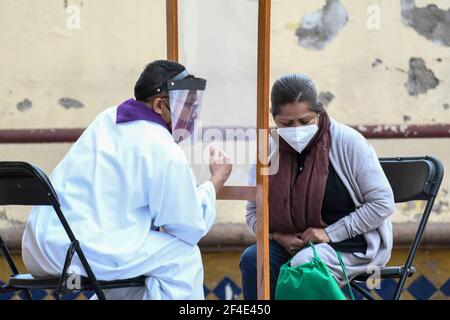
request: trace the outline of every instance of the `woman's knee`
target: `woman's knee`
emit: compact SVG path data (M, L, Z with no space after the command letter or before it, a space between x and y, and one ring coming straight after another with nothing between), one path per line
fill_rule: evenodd
M311 261L311 260L314 256L314 254L311 248L308 247L301 250L292 258L291 263L290 261L291 266L297 266Z
M240 260L240 264L239 264L241 271L247 270L250 269L256 269L256 255L257 257L256 245L252 245L244 250L244 251L241 255Z

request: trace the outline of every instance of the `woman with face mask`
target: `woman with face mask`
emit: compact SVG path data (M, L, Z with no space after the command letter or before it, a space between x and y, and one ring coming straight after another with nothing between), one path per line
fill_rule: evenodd
M304 74L289 74L278 79L273 85L271 95L271 112L277 128L271 135L271 162L278 161L278 171L269 177L269 196L270 272L271 298L274 298L277 280L280 267L290 259L293 266L309 262L313 257L313 250L307 246L310 240L314 243L320 257L327 265L337 281L343 283L344 276L334 249L341 251L349 278L374 267L383 266L389 261L392 248L392 229L389 217L394 212L394 200L393 193L373 148L362 135L353 129L332 119L317 100L317 91L311 79ZM256 244L246 249L241 256L240 266L242 277L244 299L257 299L256 260ZM256 234L256 202L250 201L247 205L247 223ZM253 168L250 180L251 185L255 183L255 168Z

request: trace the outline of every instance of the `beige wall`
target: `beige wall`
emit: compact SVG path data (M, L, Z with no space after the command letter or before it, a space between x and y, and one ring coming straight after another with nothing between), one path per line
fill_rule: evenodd
M131 96L134 83L144 65L151 60L165 57L165 0L90 0L78 1L67 1L67 5L81 5L81 29L67 29L67 19L72 16L66 12L65 1L30 0L0 0L0 60L2 64L0 75L0 129L21 128L70 128L87 126L98 112ZM402 23L400 15L400 0L341 0L349 17L348 22L332 41L320 51L300 47L295 32L303 16L322 8L326 1L273 0L271 82L285 72L303 72L309 74L317 84L318 90L331 92L335 97L327 108L333 117L346 124L397 124L450 123L450 111L442 106L450 101L450 48L433 43ZM251 126L255 123L256 29L256 1L181 0L180 26L186 26L180 34L185 35L180 42L181 58L194 73L209 79L204 116L205 125L240 125ZM371 140L380 156L431 154L440 157L450 167L450 139L432 139L428 140ZM0 145L0 160L24 160L42 166L49 174L68 149L70 144L46 145ZM411 57L422 58L440 82L436 88L417 96L410 96L405 86L408 78L409 61ZM244 202L219 202L218 222L244 222ZM450 179L447 173L432 222L450 221ZM0 207L0 226L26 220L27 211ZM368 5L378 5L381 10L381 29L372 31L367 28ZM416 219L417 207L401 206L393 219L397 221L408 221ZM85 107L67 109L59 104L59 98L69 98L81 102ZM433 3L443 9L450 8L450 0L416 1L418 7ZM19 112L17 104L27 99L31 102L31 108ZM233 179L233 183L245 184L245 178L240 169ZM207 168L195 169L200 181L207 178ZM374 59L381 59L382 63L373 67Z
M298 39L295 34L303 15L313 12L322 8L326 1L273 0L271 53L272 57L271 77L273 81L282 74L290 72L300 72L308 74L315 82L319 91L330 92L335 96L327 108L330 114L339 121L348 124L415 124L450 123L450 111L443 106L450 103L450 48L435 43L418 34L414 29L406 26L401 19L401 1L383 0L342 0L341 4L345 7L349 18L346 24L332 41L321 50L307 49L298 45ZM414 139L409 140L371 140L380 156L435 155L444 161L446 168L450 168L450 139ZM424 59L427 67L440 82L437 87L417 96L410 96L405 85L408 80L409 62L412 57ZM444 178L440 195L436 202L435 211L430 219L435 222L450 221L450 179L448 173ZM399 222L416 220L420 208L412 205L400 205L393 220ZM373 11L366 11L371 4L380 7L380 29L369 29ZM416 6L421 7L433 4L444 10L450 9L450 0L416 1ZM372 64L377 58L383 62L373 68ZM410 117L405 122L404 116Z
M112 0L83 1L81 7L81 29L70 30L65 26L72 15L66 12L63 1L0 0L0 37L2 41L0 56L3 67L0 76L0 128L85 127L98 112L130 96L134 82L145 63L154 59L165 57L165 8L163 0ZM330 113L344 123L352 124L403 123L405 114L411 117L410 123L449 122L450 112L443 107L443 103L450 103L449 79L450 75L450 48L432 43L403 24L400 17L400 1L382 0L341 0L349 15L349 21L332 42L322 50L312 50L299 47L295 31L303 15L320 9L326 1L273 0L271 81L286 72L305 72L313 78L319 90L332 92L335 96L329 107ZM247 96L254 96L255 69L256 5L251 1L241 5L239 0L228 1L226 6L220 0L202 1L181 1L180 7L186 10L179 19L188 40L180 39L182 59L199 74L209 73L210 98L213 102L205 113L205 120L212 124L252 125L255 119L253 98L244 104L238 103ZM410 96L405 87L408 75L396 69L407 71L410 57L421 57L441 82L438 87L416 97ZM366 25L369 16L366 12L368 5L378 4L381 10L381 29L369 30ZM58 103L59 98L70 98L80 101L85 107L67 110ZM225 102L227 112L217 116L223 109L216 106L214 98L221 90L231 92L220 97ZM445 8L450 7L449 0L434 1L417 1L418 6L433 3ZM30 99L32 108L20 113L16 105L25 99ZM207 14L215 11L212 5L205 7L207 3L222 3L221 15ZM241 83L247 90L234 92L240 88L232 83ZM376 58L384 62L376 67L371 67ZM67 5L78 5L82 2L71 0ZM187 14L195 15L194 23L189 21ZM232 64L239 65L230 71ZM239 100L231 100L234 94Z
M63 0L54 1L42 0L0 0L0 38L2 45L0 51L0 60L2 64L0 75L0 128L50 128L85 127L98 112L132 96L134 84L145 64L152 60L166 57L165 34L165 0L110 0L66 1L69 9L71 4L80 7L80 29L68 29L67 24L71 27L77 25L71 24L74 13L68 13ZM84 104L83 108L67 110L57 102L62 98L74 99ZM17 108L17 103L27 99L32 102L32 108L21 113Z
M347 124L377 124L381 123L400 124L404 122L403 115L411 116L410 123L450 122L450 111L443 108L443 103L450 103L450 48L438 45L417 34L414 29L406 27L401 20L400 0L341 0L342 4L348 12L349 20L330 44L321 50L306 49L298 46L295 32L303 15L320 9L326 1L274 0L273 5L272 48L272 67L271 72L272 80L287 72L302 72L311 76L320 91L328 91L336 95L329 107L329 112L339 120ZM424 58L427 66L441 82L437 88L417 97L410 96L405 87L408 78L407 74L399 70L408 71L410 57ZM378 5L381 11L381 20L380 29L368 30L367 23L370 16L367 12L368 5ZM418 6L434 3L444 9L450 9L450 0L439 1L417 1ZM377 58L383 61L379 66L372 68L372 64ZM438 62L436 58L441 58L443 62Z

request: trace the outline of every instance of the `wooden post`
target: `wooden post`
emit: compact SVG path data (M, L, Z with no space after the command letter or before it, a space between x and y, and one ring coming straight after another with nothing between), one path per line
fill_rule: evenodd
M257 145L257 194L256 198L257 208L257 274L258 296L259 300L270 300L270 282L269 276L270 272L269 259L268 214L268 175L263 172L268 154L269 113L269 90L270 68L270 29L271 7L271 0L259 0L258 7L258 33L257 78Z
M166 23L167 45L167 59L169 60L178 62L179 58L178 41L178 0L166 0Z

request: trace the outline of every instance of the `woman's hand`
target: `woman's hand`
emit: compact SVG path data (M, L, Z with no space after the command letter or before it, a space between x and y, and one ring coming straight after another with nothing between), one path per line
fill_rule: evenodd
M302 239L300 234L299 233L295 234L288 234L275 232L273 235L273 239L283 247L284 247L287 252L292 256L305 247L305 243Z
M331 242L331 241L326 232L325 229L321 228L316 228L310 227L305 230L302 234L302 240L307 244L311 241L314 243L326 243Z

